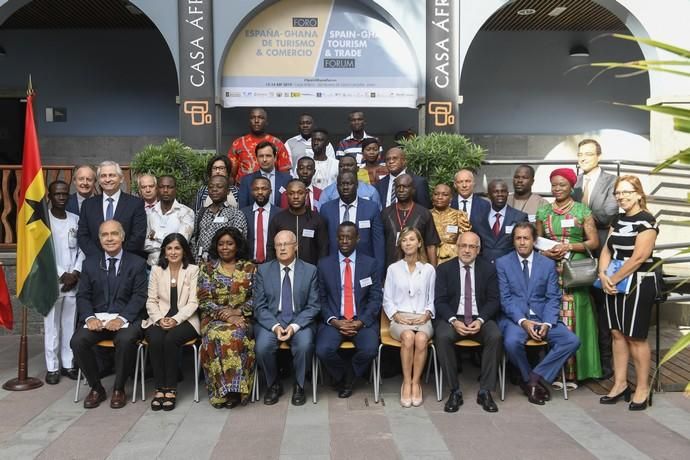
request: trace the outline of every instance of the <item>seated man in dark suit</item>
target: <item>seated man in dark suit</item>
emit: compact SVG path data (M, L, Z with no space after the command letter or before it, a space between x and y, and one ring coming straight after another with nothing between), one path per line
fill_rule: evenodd
M274 216L280 212L280 209L270 203L271 187L270 180L260 175L252 180L251 191L253 202L250 206L245 207L241 209L247 221L247 242L251 249L252 259L257 263L263 263L266 259L266 255L269 224Z
M528 222L528 215L507 205L508 191L507 185L504 180L497 179L490 182L488 188L488 194L492 205L485 213L473 216L472 223L472 229L480 236L482 248L479 257L484 260L493 263L498 258L513 250L512 230L517 222Z
M142 199L121 191L120 187L124 177L122 170L118 164L112 161L104 161L99 165L97 174L102 194L89 198L83 202L80 214L78 230L78 245L87 256L98 255L103 251L99 238L99 228L104 221L113 219L120 223L127 237L123 249L145 258L147 255L144 250L147 227L147 217Z
M94 346L101 340L113 340L115 347L115 380L110 406L114 408L122 408L126 403L126 396L124 386L134 365L137 343L142 336L141 321L145 313L148 285L145 259L123 250L125 234L121 224L114 220L107 220L100 225L99 238L105 253L89 255L83 263L77 296L78 324L70 343L77 364L84 374L91 388L90 392L84 401L84 407L88 409L98 407L106 398L106 391L101 384Z
M548 384L552 383L566 361L581 346L578 337L559 321L562 291L559 285L555 262L533 250L537 234L536 229L528 222L516 223L512 233L515 250L496 260L496 265L503 316L499 322L504 338L504 347L508 358L520 371L522 380L521 387L531 403L541 405L549 398L544 381ZM548 342L549 350L543 359L536 367L532 368L527 358L525 342L529 339Z
M255 278L253 294L256 326L254 330L256 339L255 347L257 360L264 372L268 388L264 397L264 404L269 405L276 404L283 392L282 385L278 378L276 355L280 342L289 342L295 370L295 383L292 396L292 405L302 405L307 401L303 390L307 366L311 361L314 346L315 320L320 311L317 270L315 266L302 261L296 257L297 240L295 234L289 231L281 231L275 237L276 259L258 266Z
M412 179L416 192L414 201L426 209L430 209L432 205L429 193L429 185L426 178L415 175L406 171L406 159L404 150L399 147L393 147L386 152L385 157L386 167L390 173L375 184L384 208L385 208L396 202L395 186L393 182L402 174L408 174Z
M357 252L358 234L356 225L351 222L343 222L337 228L338 252L320 260L318 267L320 295L320 301L324 323L318 330L316 344L316 353L330 374L337 381L338 397L343 398L351 397L355 380L366 375L377 353L379 341L379 316L383 294L376 261L364 254ZM351 363L345 362L338 352L342 341L352 341L356 348Z
M465 168L458 170L454 177L454 187L457 194L453 198L449 207L465 212L471 223L474 227L476 216L482 216L489 211L490 205L488 201L483 198L480 194L474 193L475 183L475 171Z
M285 188L291 177L289 173L281 172L276 169L277 153L277 148L273 143L266 141L262 141L256 146L255 153L260 169L242 178L239 190L239 208L243 208L252 204L251 193L251 187L253 179L260 176L268 178L271 183L271 196L270 200L271 204L280 207L282 194L285 193Z
M380 281L384 277L385 243L380 213L376 204L370 201L357 197L358 180L354 172L343 172L338 175L337 182L337 187L340 199L327 202L322 205L320 212L321 217L326 221L328 230L329 254L336 254L338 249L337 231L339 224L348 221L355 223L358 228L358 235L357 252L374 258L379 276Z
M502 354L502 338L495 320L500 308L496 270L492 264L477 258L480 248L480 238L474 233L470 231L461 234L457 241L458 257L438 266L437 271L435 289L435 298L436 318L434 324L436 345L439 361L450 387L450 395L443 409L447 412L456 412L463 401L457 376L457 365L455 351L455 341L469 339L482 343L482 351L480 385L476 401L488 412L497 412L498 408L492 398L491 391L495 390L499 361Z

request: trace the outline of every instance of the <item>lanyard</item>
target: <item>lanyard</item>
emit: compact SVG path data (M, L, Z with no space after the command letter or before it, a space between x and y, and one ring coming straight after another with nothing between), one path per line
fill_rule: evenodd
M413 202L406 216L403 220L401 220L400 215L400 210L398 202L397 201L395 205L396 207L396 216L401 232L403 228L404 228L406 223L409 219L414 209L415 205L415 203Z

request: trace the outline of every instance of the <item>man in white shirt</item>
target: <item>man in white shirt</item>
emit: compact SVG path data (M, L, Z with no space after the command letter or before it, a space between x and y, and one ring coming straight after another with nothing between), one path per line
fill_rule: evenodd
M162 241L168 235L174 233L180 233L189 241L194 229L194 214L192 209L176 201L176 179L172 176L166 175L159 178L157 182L157 193L160 199L148 214L147 238L145 244L145 250L148 254L147 264L151 267L158 263Z
M293 177L296 177L296 166L299 159L305 156L313 158L314 156L311 139L314 126L314 121L312 116L306 113L299 116L298 126L299 134L289 139L285 142L285 146L291 158L292 170ZM330 142L326 148L326 155L330 158L335 158L335 152Z
M440 365L450 387L450 395L444 407L445 412L456 412L463 403L462 393L459 387L455 344L458 340L469 339L479 342L482 346L481 372L477 402L486 412L497 412L498 408L491 395L496 386L499 361L503 350L502 337L495 320L500 308L497 278L495 267L491 263L477 258L481 244L479 236L473 232L469 231L461 234L457 241L458 256L437 267L435 298L436 319L434 323L435 341Z
M335 182L339 169L339 161L333 157L328 156L328 147L332 147L329 141L329 135L327 131L323 129L317 129L312 132L311 141L313 154L313 158L315 162L315 173L312 182L315 186L322 190Z
M55 259L60 286L59 296L52 309L44 319L44 333L45 355L47 372L45 378L46 384L58 384L61 374L71 379L76 380L79 371L72 365L73 354L69 344L74 331L76 316L76 292L84 256L78 247L77 240L78 216L65 210L69 195L69 186L66 182L59 180L50 184L48 188L51 207L49 214L52 241L55 252Z

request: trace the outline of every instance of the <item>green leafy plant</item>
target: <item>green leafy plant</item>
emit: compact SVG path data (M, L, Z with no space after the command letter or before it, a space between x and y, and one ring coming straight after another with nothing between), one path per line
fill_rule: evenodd
M421 135L399 141L406 153L407 163L407 168L416 174L427 178L432 189L439 183L452 184L455 173L462 168L479 169L486 153L482 147L471 142L468 138L461 135L444 133L433 133L426 135Z
M136 176L143 174L151 174L157 177L168 175L175 177L177 184L177 200L188 205L192 204L198 190L203 184L206 166L211 154L204 152L197 152L176 139L170 138L161 144L145 146L143 150L136 154L130 165L133 174L132 189L137 192Z

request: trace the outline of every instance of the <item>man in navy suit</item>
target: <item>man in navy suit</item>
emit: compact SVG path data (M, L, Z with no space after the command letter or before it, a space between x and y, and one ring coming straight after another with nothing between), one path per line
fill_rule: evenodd
M343 172L338 175L337 182L337 187L340 199L327 202L321 206L320 214L327 224L329 239L329 254L336 254L338 247L337 231L339 224L348 221L355 223L358 228L359 237L356 249L358 253L374 258L380 281L384 277L385 245L382 220L377 206L374 202L357 197L358 180L354 172Z
M566 361L581 346L578 337L565 326L559 319L562 292L559 286L555 262L533 250L537 235L536 229L528 222L516 223L512 233L515 250L496 260L496 265L503 316L499 322L504 338L504 346L507 357L520 371L522 380L521 387L532 404L543 405L549 394L540 383L542 379L549 384L553 381ZM549 350L543 359L536 367L532 368L527 358L525 342L529 339L548 342Z
M353 222L344 222L337 226L338 252L320 260L318 265L319 285L319 296L324 323L318 330L316 342L316 354L337 383L338 398L349 398L352 394L355 379L365 376L377 354L379 339L379 316L383 294L376 261L364 254L357 253L358 235L357 228ZM343 341L352 341L356 348L350 364L339 355L339 347Z
M126 238L124 245L125 251L132 252L145 258L148 257L144 250L147 227L147 218L144 208L144 203L142 199L121 191L120 188L124 175L118 163L111 161L104 161L99 165L97 174L102 194L86 199L82 205L78 228L78 245L87 256L101 254L103 249L99 240L99 227L105 220L116 220L122 225Z
M457 193L453 198L450 205L453 208L466 212L471 223L474 227L476 217L484 215L489 212L490 206L489 202L484 199L478 194L474 193L475 183L475 172L469 169L463 168L456 173L454 177L454 187Z
M145 312L148 285L145 259L123 250L125 234L121 224L114 220L108 220L100 225L99 236L104 252L89 255L83 263L77 296L78 325L70 343L77 364L84 374L91 388L90 392L84 401L84 407L88 409L98 407L106 398L106 392L101 383L94 347L101 340L113 340L115 347L115 379L111 401L111 408L122 408L126 403L124 386L134 365L137 343L142 335L141 320Z
M474 214L472 220L472 228L481 238L482 250L479 257L486 261L493 263L498 258L513 250L512 230L516 223L528 221L528 215L507 205L508 191L507 185L504 180L497 179L490 182L488 188L488 193L491 203L489 210L484 214Z
M90 165L83 165L75 168L73 181L76 191L69 196L65 210L78 216L80 213L82 203L87 199L94 196L96 183L96 170Z
M426 209L430 209L432 205L429 193L429 186L426 178L415 175L406 171L406 158L404 150L399 147L393 147L386 152L385 157L386 167L390 173L377 182L375 185L384 208L385 208L396 202L394 181L402 174L407 174L411 176L413 181L413 185L416 191L414 201Z
M239 209L252 205L251 188L253 178L261 176L268 178L271 183L271 196L270 200L273 206L280 207L282 194L285 193L285 187L288 181L292 178L289 173L281 172L275 168L277 157L277 147L269 141L263 141L256 146L255 152L260 169L257 171L242 178L239 191Z
M320 309L317 270L315 266L302 261L296 257L297 239L294 233L286 230L277 233L274 241L276 258L259 266L255 277L253 295L256 326L254 330L256 339L255 347L257 360L264 372L268 386L264 399L264 404L269 405L277 403L284 390L279 380L276 354L280 342L289 342L295 370L295 383L291 400L293 405L301 405L305 404L304 384L307 366L311 359L314 347L315 321Z
M257 176L252 180L251 189L251 195L254 203L241 209L247 221L247 241L252 251L252 258L257 263L263 263L266 259L266 252L269 224L272 219L281 209L271 204L269 200L271 195L271 185L270 180L262 176Z
M487 412L497 412L498 408L491 395L496 386L499 359L502 354L502 337L495 320L500 310L498 287L496 271L492 264L477 258L481 243L477 233L469 231L460 235L457 242L458 256L438 266L435 287L435 299L436 317L434 322L435 340L440 365L450 386L450 395L444 407L445 412L456 412L463 403L457 375L456 341L469 338L482 344L480 384L476 402Z

